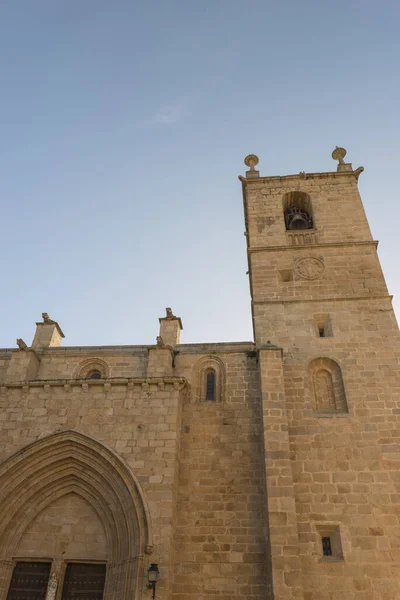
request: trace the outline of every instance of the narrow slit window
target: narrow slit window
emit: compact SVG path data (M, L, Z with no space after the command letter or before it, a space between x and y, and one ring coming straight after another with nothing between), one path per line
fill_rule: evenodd
M314 315L314 327L313 331L317 334L319 338L328 338L333 336L333 330L331 316L326 313L320 313Z
M332 556L332 551L331 538L329 537L322 537L322 541L323 555L326 556Z
M320 536L319 541L322 552L321 561L343 561L344 559L339 526L331 524L317 524L317 530Z
M214 371L211 371L207 373L206 380L206 400L213 401L215 401L215 382L216 380Z

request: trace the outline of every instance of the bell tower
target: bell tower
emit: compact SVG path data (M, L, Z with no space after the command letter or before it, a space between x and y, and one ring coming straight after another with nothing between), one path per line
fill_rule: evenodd
M346 600L354 600L359 597L383 600L400 597L400 580L394 575L398 558L398 525L400 481L400 362L399 331L377 254L377 243L372 237L358 189L358 178L363 170L345 162L346 149L336 147L331 156L339 162L335 171L281 176L259 176L257 156L249 155L245 160L248 170L242 182L254 335L258 353L265 454L266 490L268 501L272 578L275 600L329 599L337 595Z
M354 337L359 341L361 332L370 334L378 328L378 315L380 335L392 335L397 328L389 296L376 252L377 242L373 240L358 189L358 178L364 167L353 170L352 165L343 161L347 151L337 147L331 155L338 161L337 171L321 173L300 173L296 175L261 177L255 167L259 160L254 154L246 157L245 162L250 168L242 178L250 283L255 340L257 344L263 344L270 340L289 351L307 351L331 343L345 336L347 343Z

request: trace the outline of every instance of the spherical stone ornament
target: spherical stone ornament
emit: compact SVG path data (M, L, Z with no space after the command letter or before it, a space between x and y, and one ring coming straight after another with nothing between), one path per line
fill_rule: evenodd
M300 278L308 280L312 280L320 278L324 272L325 268L323 261L318 258L314 257L307 257L298 259L295 263L294 268L294 273L300 277Z
M249 167L251 169L249 170L254 170L254 167L259 163L259 159L256 155L252 154L251 154L247 156L246 156L244 160L245 165Z

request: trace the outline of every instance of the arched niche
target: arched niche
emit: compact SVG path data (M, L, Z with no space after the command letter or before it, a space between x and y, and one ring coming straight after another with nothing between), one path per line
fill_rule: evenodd
M310 388L311 395L313 402L314 411L322 413L347 413L348 409L342 373L339 365L333 360L329 358L318 358L311 361L308 368Z
M148 507L139 484L129 468L115 452L95 440L72 430L57 433L41 439L23 448L0 463L0 567L0 600L6 598L11 565L22 536L37 516L49 506L69 494L76 494L89 503L98 516L104 529L107 549L107 571L104 595L104 600L118 599L127 600L136 599L140 597L143 555L152 545L152 538Z
M312 206L310 197L307 193L299 191L292 191L287 193L283 197L283 210L286 230L291 231L313 229L314 225Z
M195 377L196 381L195 388L196 391L195 398L197 402L214 402L218 403L223 401L225 389L225 369L224 364L219 357L210 355L202 358L196 363L195 370ZM211 394L211 382L213 387Z

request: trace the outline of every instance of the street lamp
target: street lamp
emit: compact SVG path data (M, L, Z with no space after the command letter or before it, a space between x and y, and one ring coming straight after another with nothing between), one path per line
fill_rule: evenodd
M155 591L159 573L158 564L152 563L148 569L148 583L147 588L153 590L152 595L152 600L155 600Z

